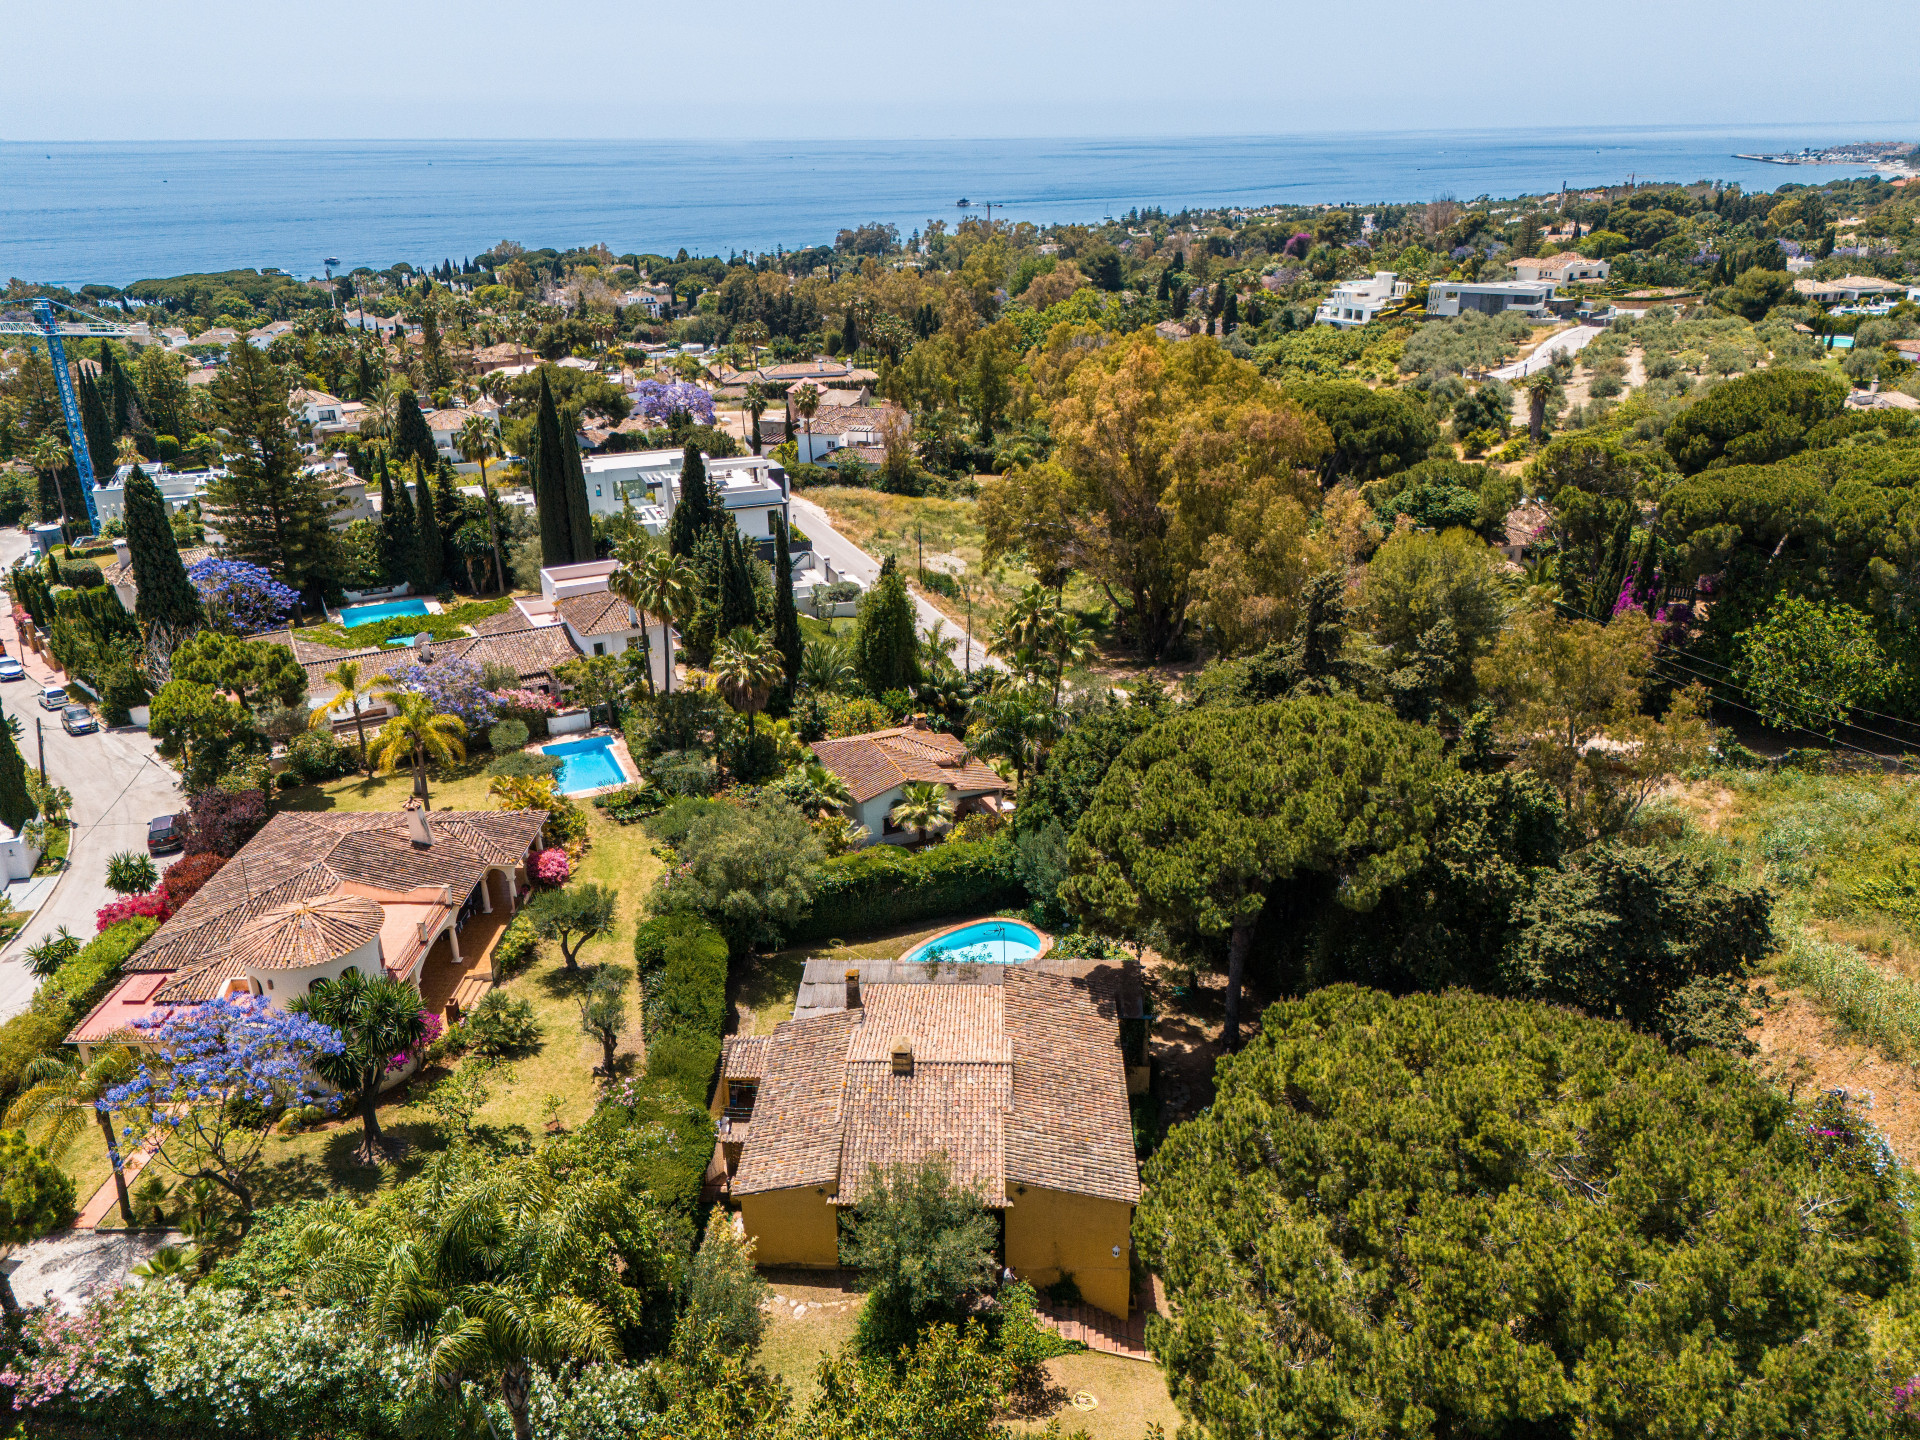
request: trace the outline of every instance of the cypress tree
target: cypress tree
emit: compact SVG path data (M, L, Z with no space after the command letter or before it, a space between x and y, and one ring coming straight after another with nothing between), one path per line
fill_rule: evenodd
M84 370L79 370L79 398L85 443L93 465L96 481L110 477L116 467L116 447L114 435L98 388Z
M746 540L740 535L736 526L728 525L721 528L722 572L720 633L729 634L737 627L754 628L758 617L751 566Z
M438 457L431 434L412 390L404 390L399 393L392 446L396 457L403 460L417 457L423 465L430 467L436 462Z
M1169 269L1163 268L1159 277L1156 293L1156 300L1161 303L1167 303L1169 296Z
M386 552L390 578L397 580L406 580L417 589L422 588L423 581L419 573L419 546L415 512L408 486L403 482L393 487L394 499L390 523L383 524L383 548Z
M581 450L573 425L568 424L563 441L567 458L566 482L567 488L567 514L569 523L571 563L584 563L595 559L595 545Z
M803 642L793 593L789 530L785 520L775 518L774 607L772 639L783 660L784 677L778 692L784 704L790 704L795 682L803 655Z
M0 720L0 821L16 833L24 823L34 815L36 809L27 791L25 763L12 733L12 723Z
M143 474L135 474L125 487L125 526L137 595L135 613L147 629L149 639L168 651L198 623L202 614L199 597L185 571L162 496L154 482Z
M670 553L677 557L691 557L700 536L712 526L713 516L703 458L696 444L685 445L678 487L679 493L669 524L668 537Z
M434 495L428 474L417 458L414 463L415 522L416 526L417 568L422 589L436 591L441 587L443 575L443 543L435 513Z
M376 389L365 345L358 348L356 360L356 380L357 394L354 398L363 402L373 395Z
M1223 321L1223 333L1231 333L1240 323L1237 296L1237 292L1229 291L1225 301Z
M856 668L863 683L876 696L891 690L911 688L919 680L918 643L912 600L898 571L895 556L885 558L874 587L861 601L854 643Z
M1180 276L1172 287L1170 296L1172 316L1178 321L1185 318L1189 302L1189 288L1185 282L1184 276Z
M844 345L850 359L858 344L859 338L854 309L850 301L844 314L842 335Z
M541 373L531 470L544 566L568 564L571 554L571 522L567 512L567 483L561 424L544 368Z

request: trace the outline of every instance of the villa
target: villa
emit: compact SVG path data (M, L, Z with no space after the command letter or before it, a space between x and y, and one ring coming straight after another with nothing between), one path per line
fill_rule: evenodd
M228 997L263 996L277 1006L351 970L389 975L418 989L423 1009L455 1021L492 986L491 954L499 935L529 893L529 859L547 817L541 810L431 812L412 806L396 812L280 812L125 961L122 981L66 1038L89 1064L93 1047L110 1044L152 1046L153 1035L139 1027L185 1007Z
M811 746L820 764L845 782L853 797L846 816L867 829L867 843L907 844L915 837L913 832L892 822L891 811L903 796L905 784L930 781L945 786L957 820L970 813L1001 810L1011 786L996 771L972 754L958 738L929 729L923 720L916 725L815 742Z
M1385 311L1406 299L1411 293L1411 282L1399 281L1395 273L1382 271L1367 279L1337 283L1316 310L1315 321L1338 328L1353 328L1369 323Z
M1128 968L1087 960L1038 960L1016 965L931 965L872 961L845 972L842 985L802 985L807 1005L769 1035L728 1037L714 1107L722 1131L711 1175L737 1204L758 1264L829 1268L838 1265L838 1216L861 1199L879 1169L945 1156L954 1183L974 1189L1000 1223L1006 1265L1040 1288L1070 1275L1087 1303L1125 1319L1130 1305L1130 1226L1140 1186L1131 1126L1121 1020L1140 1018L1137 978Z

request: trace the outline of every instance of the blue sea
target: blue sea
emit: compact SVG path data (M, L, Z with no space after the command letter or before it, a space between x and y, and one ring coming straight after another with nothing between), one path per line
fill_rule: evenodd
M1852 174L1852 167L1781 166L1734 159L1735 151L1790 151L1852 141L1905 138L1920 125L1521 130L1156 139L678 142L598 139L575 141L0 143L0 274L44 283L124 285L145 277L268 265L311 276L332 256L345 268L461 260L508 238L532 247L605 243L616 252L717 253L830 243L838 229L876 220L899 225L903 236L935 217L953 223L993 201L995 217L1040 222L1096 221L1135 208L1351 201L1362 204L1510 195L1623 182L1725 180L1758 190Z

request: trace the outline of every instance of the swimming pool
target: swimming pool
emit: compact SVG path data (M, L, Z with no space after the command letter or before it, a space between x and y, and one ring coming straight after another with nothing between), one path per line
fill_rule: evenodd
M429 613L425 600L416 597L392 601L347 607L340 612L341 624L348 628L401 616L414 615L425 615Z
M599 736L542 747L544 753L561 760L562 766L556 777L558 789L563 795L627 783L629 779L613 751L614 739L610 736Z
M972 922L935 936L903 957L906 962L922 962L1018 964L1042 954L1049 942L1046 936L1022 922L998 919Z

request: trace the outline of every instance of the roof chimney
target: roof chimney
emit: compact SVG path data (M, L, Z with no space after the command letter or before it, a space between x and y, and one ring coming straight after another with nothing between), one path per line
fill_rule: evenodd
M911 1076L914 1072L914 1062L912 1049L909 1039L901 1038L895 1041L892 1047L891 1056L892 1073L896 1075Z
M860 981L860 971L856 968L850 968L845 971L845 1005L848 1010L858 1010L862 1008Z
M426 849L432 847L433 839L427 813L418 797L410 797L403 807L409 837L415 849Z

